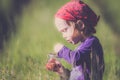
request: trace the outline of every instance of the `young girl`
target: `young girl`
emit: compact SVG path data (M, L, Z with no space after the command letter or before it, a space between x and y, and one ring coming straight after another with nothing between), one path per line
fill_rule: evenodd
M83 2L79 0L72 0L61 7L55 15L55 23L58 30L58 31L62 33L64 39L68 41L70 43L74 44L74 45L80 42L82 43L74 50L73 51L68 48L62 44L61 43L57 44L54 46L54 50L59 58L63 58L69 63L73 66L72 71L71 69L69 80L102 80L104 70L104 66L103 51L102 47L97 37L96 37L92 34L96 33L95 26L97 25L99 18L88 5ZM60 73L60 74L65 71L61 70L63 69L63 67L59 67L59 69L54 72L56 72Z

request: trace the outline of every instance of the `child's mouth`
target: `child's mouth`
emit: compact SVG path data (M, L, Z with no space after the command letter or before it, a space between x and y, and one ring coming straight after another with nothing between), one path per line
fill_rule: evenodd
M66 41L72 44L74 44L74 42L69 40Z

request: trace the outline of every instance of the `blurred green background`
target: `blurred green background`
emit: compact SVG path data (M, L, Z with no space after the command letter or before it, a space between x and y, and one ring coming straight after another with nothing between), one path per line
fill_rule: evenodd
M47 61L48 57L46 56L51 52L53 52L53 47L55 43L60 42L64 44L70 48L73 49L76 47L66 42L57 31L54 24L54 15L59 8L64 4L70 0L0 0L0 80L59 80L59 79L58 75L52 72L50 72L45 69L45 65ZM96 37L97 35L102 44L104 50L105 66L104 80L120 80L120 59L119 61L120 55L120 41L119 43L120 37L120 17L119 0L84 0L97 14L101 16L101 18L96 28L97 32ZM71 68L69 64L67 64L64 60L60 60L66 68Z

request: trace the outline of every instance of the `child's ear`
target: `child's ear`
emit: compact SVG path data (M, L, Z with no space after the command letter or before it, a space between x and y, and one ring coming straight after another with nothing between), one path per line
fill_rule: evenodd
M78 30L79 28L79 31L83 31L85 27L85 26L83 22L84 21L78 20L75 25Z

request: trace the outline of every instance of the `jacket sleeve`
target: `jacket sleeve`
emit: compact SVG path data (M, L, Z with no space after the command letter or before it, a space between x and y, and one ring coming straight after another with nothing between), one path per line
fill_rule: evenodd
M81 59L82 58L84 58L88 56L91 50L92 42L93 44L94 39L90 39L86 41L85 41L83 45L82 43L79 47L78 45L78 49L74 50L73 51L68 48L64 46L58 53L58 57L60 58L64 58L67 62L71 64L75 61L77 61Z

